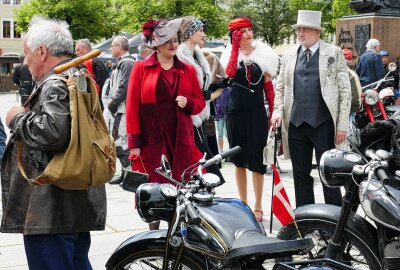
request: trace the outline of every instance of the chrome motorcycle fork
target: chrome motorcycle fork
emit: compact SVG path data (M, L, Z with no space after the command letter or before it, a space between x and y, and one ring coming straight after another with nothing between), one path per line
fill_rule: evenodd
M163 265L162 270L169 270L168 266L169 260L171 256L170 252L171 248L170 240L172 237L177 227L177 223L179 222L180 216L180 207L178 204L176 212L173 218L169 224L166 237L165 249L163 261ZM184 247L183 242L180 246L172 268L169 269L175 270L179 267L184 251Z
M327 249L325 256L326 258L330 258L336 260L340 260L345 247L343 240L343 233L353 208L357 204L358 204L357 200L358 194L358 185L356 180L362 180L360 179L353 179L349 184L346 189L346 191L342 201L342 205L341 210L335 229L334 233L328 244ZM353 176L354 177L362 178L362 176L356 176L354 173Z

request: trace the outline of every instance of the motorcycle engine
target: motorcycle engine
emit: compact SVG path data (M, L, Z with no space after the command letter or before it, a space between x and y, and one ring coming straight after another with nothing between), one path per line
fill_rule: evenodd
M400 244L399 240L396 240L389 243L385 246L384 253L384 260L385 270L391 270L400 269Z

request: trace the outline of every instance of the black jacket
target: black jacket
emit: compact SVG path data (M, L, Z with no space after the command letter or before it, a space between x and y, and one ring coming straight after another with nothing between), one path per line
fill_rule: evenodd
M13 135L5 150L1 170L2 199L3 213L1 227L1 232L31 234L45 234L83 232L94 230L104 230L106 218L106 197L104 185L99 187L75 191L65 190L50 184L39 186L32 186L22 177L16 162L16 138L23 140L23 163L28 177L33 178L40 174L56 152L68 146L70 139L71 122L70 115L69 93L65 83L59 80L50 80L45 82L41 91L32 94L33 98L30 104L30 111L17 114L13 119L10 124ZM40 85L49 74L37 84Z
M35 85L35 83L32 78L31 74L27 66L25 65L20 64L15 67L13 71L13 77L12 75L13 82L21 88L26 90L27 91L23 94L30 95Z

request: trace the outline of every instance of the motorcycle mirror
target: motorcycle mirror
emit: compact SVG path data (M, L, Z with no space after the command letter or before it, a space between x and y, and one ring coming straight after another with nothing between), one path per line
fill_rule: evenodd
M378 150L377 149L376 154L381 160L388 160L390 157L389 151L388 153L386 150Z
M202 176L202 177L204 180L206 186L212 188L218 186L220 184L220 180L219 176L216 175L211 173L207 173Z
M166 156L164 155L162 155L161 158L161 165L160 163L162 170L166 175L171 176L171 167Z
M397 67L397 65L396 64L392 62L393 63L389 63L389 67L388 65L390 71L395 71Z

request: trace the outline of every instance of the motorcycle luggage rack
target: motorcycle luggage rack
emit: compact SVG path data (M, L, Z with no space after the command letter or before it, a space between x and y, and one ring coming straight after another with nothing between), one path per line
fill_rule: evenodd
M317 259L300 261L292 262L280 262L275 264L273 268L273 270L296 270L303 269L305 270L310 268L307 267L314 267L310 269L317 270L321 269L322 270L338 269L339 270L355 270L357 269L350 266L334 260L328 258L324 258L322 259Z

